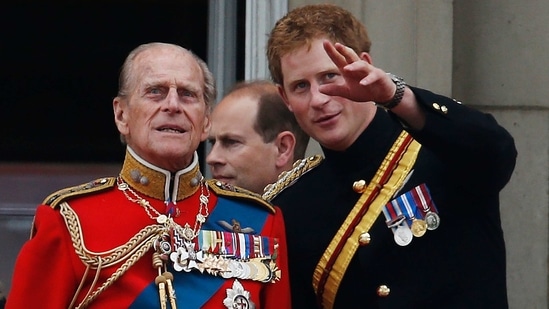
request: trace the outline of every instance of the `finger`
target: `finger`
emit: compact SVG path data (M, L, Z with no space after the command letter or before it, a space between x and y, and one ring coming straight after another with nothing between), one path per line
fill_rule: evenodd
M360 73L365 75L370 73L374 68L373 66L366 61L362 60L359 60L345 66L345 71L352 73Z
M365 86L380 81L384 79L388 79L387 74L381 70L377 69L379 70L373 70L359 82L361 85Z
M345 58L334 46L330 41L326 40L323 42L323 46L327 54L337 67L341 69L348 64L348 63Z
M342 85L338 85L333 83L329 84L324 84L319 86L319 91L324 94L326 95L333 96L347 97L349 95L349 91L348 88Z
M357 61L361 59L360 58L356 52L351 48L347 46L340 43L335 43L335 47L341 55L343 55L348 63L352 63Z

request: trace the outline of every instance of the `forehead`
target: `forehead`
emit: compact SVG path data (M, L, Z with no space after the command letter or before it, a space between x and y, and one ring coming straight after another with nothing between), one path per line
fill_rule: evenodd
M202 91L203 85L203 74L198 63L191 54L187 51L167 46L169 47L157 47L146 50L137 55L135 59L134 74L144 83L150 83L160 81L167 81L191 85Z
M296 80L299 80L305 78L309 75L330 70L337 68L334 63L333 63L324 49L323 44L323 39L314 39L310 45L304 45L289 52L281 57L281 70L284 77L284 83L286 84Z
M229 95L220 101L219 103L215 108L212 115L212 129L216 130L237 131L245 132L243 131L253 130L253 125L256 118L258 106L257 99L253 98L248 95Z

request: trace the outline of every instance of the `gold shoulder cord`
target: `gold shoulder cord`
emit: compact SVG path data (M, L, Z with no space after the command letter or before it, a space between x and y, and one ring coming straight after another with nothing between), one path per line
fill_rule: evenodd
M262 196L254 192L248 190L244 188L224 183L214 179L211 179L207 181L208 186L219 196L228 196L246 200L251 200L255 202L263 207L271 213L276 213L275 209L271 203L267 200L263 199Z
M80 223L78 217L66 201L59 205L61 214L64 219L72 240L76 253L86 266L86 270L83 276L80 284L74 296L69 308L73 308L74 305L90 269L96 269L94 280L84 299L76 308L85 308L101 293L114 283L118 279L146 253L152 246L156 238L162 227L157 225L148 225L135 235L125 244L104 252L93 252L89 250L85 246ZM112 266L123 261L124 262L100 287L93 291L99 277L100 273L103 268Z
M319 165L323 161L323 157L320 155L314 155L307 158L302 159L294 162L293 167L291 170L283 172L278 176L278 179L275 183L267 185L262 196L264 200L270 201L286 188L292 185L298 179L303 175Z
M361 234L369 231L384 206L401 186L414 164L421 146L406 131L402 131L376 173L374 177L351 211L323 254L315 269L313 277L313 285L321 308L332 308L339 286L347 268L359 245L358 240Z

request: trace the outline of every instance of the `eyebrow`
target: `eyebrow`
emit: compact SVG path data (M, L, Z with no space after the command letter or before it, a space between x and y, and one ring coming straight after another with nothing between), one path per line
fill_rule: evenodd
M159 78L151 78L143 81L142 85L145 89L149 89L153 87L166 87L173 84L172 83L171 81ZM176 86L177 90L181 90L181 89L189 91L194 93L198 95L202 92L202 88L198 85L186 82L176 82L175 86Z

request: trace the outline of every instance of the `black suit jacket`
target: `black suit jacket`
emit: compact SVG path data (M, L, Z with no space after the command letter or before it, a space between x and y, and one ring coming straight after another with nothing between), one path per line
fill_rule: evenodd
M420 132L408 131L422 146L410 178L399 193L403 193L422 183L427 184L440 216L440 227L420 237L415 237L408 246L400 246L395 243L392 232L385 223L385 217L381 214L370 230L371 240L369 245L359 247L349 266L338 290L334 308L468 308L507 308L505 246L500 222L499 193L508 181L514 168L517 153L511 136L492 116L472 109L452 99L417 88L411 88L427 113L426 125ZM391 113L379 108L374 120L351 147L342 153L324 149L325 159L319 166L301 176L297 182L281 191L272 202L282 208L286 224L293 303L293 309L317 308L315 296L312 286L312 274L319 259L360 195L352 190L352 185L358 179L370 181L399 133L406 127ZM389 286L390 294L381 298L376 292L380 285Z

